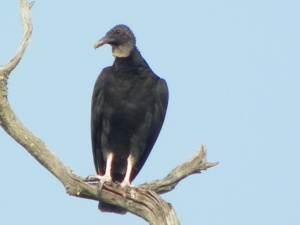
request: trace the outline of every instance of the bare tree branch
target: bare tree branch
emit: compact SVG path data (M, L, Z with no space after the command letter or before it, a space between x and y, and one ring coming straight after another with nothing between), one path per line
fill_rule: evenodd
M84 178L77 175L69 168L56 156L50 150L45 143L27 129L18 119L10 107L7 97L7 82L10 73L18 64L22 57L29 42L32 31L32 24L30 16L30 9L33 3L29 3L25 0L20 0L21 15L24 33L24 37L16 54L7 64L0 67L0 124L5 131L17 142L25 148L35 159L55 176L65 187L68 194L74 196L99 201L99 200L120 206L124 208L128 211L144 219L153 225L175 225L179 224L176 214L171 205L162 200L158 194L161 194L172 190L184 178L192 174L198 173L210 167L217 165L217 163L208 163L206 160L206 149L203 145L195 156L187 162L179 166L170 172L168 176L160 180L156 180L136 187L132 187L125 189L115 184L111 185L105 184L100 194L98 192L98 185L86 183Z
M192 174L199 173L203 170L207 170L206 169L217 165L219 163L208 163L206 160L206 154L207 150L205 146L203 144L198 151L188 162L184 163L181 165L172 170L166 177L160 180L157 180L138 186L148 190L151 190L159 194L162 194L170 191L174 189L177 184L183 179Z
M24 32L24 36L22 41L16 54L10 61L10 62L0 68L0 73L2 76L2 73L6 74L6 79L9 74L15 67L16 67L21 59L30 40L30 37L33 29L29 11L33 4L34 3L29 4L25 1L20 1L21 15L22 23Z

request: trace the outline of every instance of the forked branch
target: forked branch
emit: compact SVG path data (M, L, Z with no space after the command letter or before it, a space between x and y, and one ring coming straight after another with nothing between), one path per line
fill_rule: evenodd
M21 145L42 165L48 170L65 186L67 193L73 196L99 201L99 200L120 206L124 208L128 211L144 219L153 225L173 225L180 224L171 205L162 200L159 195L172 190L181 180L190 175L194 174L213 166L217 165L217 163L208 163L206 160L206 149L203 145L195 156L190 160L171 171L168 176L160 180L156 180L136 187L132 187L125 190L116 185L110 185L104 184L101 194L99 194L97 185L85 183L85 179L77 175L69 168L56 156L52 153L45 143L27 129L18 119L10 107L7 97L7 82L10 73L18 64L22 57L29 42L32 31L32 24L30 16L30 9L33 4L29 3L25 0L20 0L21 15L24 33L24 37L16 54L7 64L0 67L0 124L5 131L17 142Z

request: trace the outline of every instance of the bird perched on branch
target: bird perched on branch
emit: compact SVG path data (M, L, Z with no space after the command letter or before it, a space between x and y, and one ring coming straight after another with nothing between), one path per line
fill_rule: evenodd
M105 36L95 43L94 47L95 49L105 44L112 45L112 53L115 58L113 65L102 70L95 84L92 99L91 122L91 136L94 162L97 174L96 176L102 184L106 181L120 182L122 187L130 185L132 181L137 175L143 166L150 153L163 125L168 103L168 90L166 82L154 73L143 58L136 46L136 40L134 35L130 28L124 25L117 25L107 32ZM99 209L106 212L125 213L125 209L99 201Z

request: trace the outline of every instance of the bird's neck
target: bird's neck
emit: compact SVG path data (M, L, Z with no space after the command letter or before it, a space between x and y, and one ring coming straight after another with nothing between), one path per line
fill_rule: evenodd
M143 58L139 51L135 46L128 57L116 57L114 62L112 68L115 72L122 71L122 72L126 71L127 72L131 72L131 71L138 75L139 73L139 71L143 71L147 70L151 71L151 70L147 63Z

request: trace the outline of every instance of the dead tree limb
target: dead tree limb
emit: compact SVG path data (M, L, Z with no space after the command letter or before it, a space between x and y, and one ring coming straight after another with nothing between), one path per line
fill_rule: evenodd
M33 4L26 1L28 0L20 0L21 15L24 33L24 37L16 54L7 64L0 67L0 125L12 138L26 149L34 158L57 178L64 186L68 194L77 197L85 198L98 201L102 201L120 206L124 208L128 211L144 219L153 225L174 225L179 224L176 214L171 205L162 200L162 198L158 195L172 190L184 178L192 174L198 173L210 167L217 165L217 163L210 163L206 162L206 149L203 145L195 156L190 160L171 171L168 176L160 180L156 180L136 187L131 187L125 190L115 185L110 185L104 184L101 194L99 195L97 185L85 183L85 179L77 175L69 168L56 156L51 151L42 140L41 140L27 129L16 116L10 107L7 97L7 83L10 73L18 64L22 57L29 42L33 27L30 16L30 9Z

